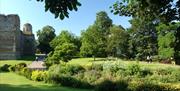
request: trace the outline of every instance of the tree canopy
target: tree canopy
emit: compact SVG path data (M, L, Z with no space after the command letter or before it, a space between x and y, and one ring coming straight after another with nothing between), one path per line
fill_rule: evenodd
M51 26L48 25L44 27L43 26L42 30L38 30L37 33L38 41L39 43L37 47L40 51L42 53L48 53L53 50L52 49L50 46L50 42L54 39L56 35L55 34L55 29Z
M174 20L180 20L180 2L179 0L174 1L174 0L142 0L121 0L123 1L118 1L110 8L114 8L110 11L112 12L116 15L125 16L130 16L134 18L139 18L143 21L155 21L166 22L170 22Z
M73 11L73 10L77 11L78 10L78 6L81 6L81 3L77 0L37 0L37 1L46 3L45 4L45 11L49 11L56 16L54 17L57 18L59 17L62 21L65 17L69 18L69 11Z

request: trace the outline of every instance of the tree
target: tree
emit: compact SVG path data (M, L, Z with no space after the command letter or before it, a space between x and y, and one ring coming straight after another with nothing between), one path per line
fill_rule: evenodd
M109 33L109 29L112 25L112 21L109 17L105 11L101 11L96 14L96 19L94 23L94 26L95 24L97 28L105 34L105 36Z
M129 36L128 34L122 26L117 26L115 25L111 27L110 30L110 34L108 38L107 45L107 49L110 54L115 57L127 57L128 55L128 50L127 52L128 48L128 42Z
M178 46L179 46L179 40L178 36L176 36L179 30L178 31L178 27L180 27L180 23L175 23L177 24L168 24L170 25L163 24L159 24L161 25L157 26L158 34L158 47L159 45L158 51L159 51L158 53L164 60L169 59L172 57L173 59L175 56L175 60L177 64L180 59L177 59L180 57L179 54L180 51Z
M50 46L51 44L51 47L55 49L57 47L55 46L62 45L64 43L74 43L76 38L74 34L69 32L70 31L64 30L62 31L61 32L61 33L51 41Z
M175 38L176 36L175 45L175 53L174 57L176 64L180 65L180 35L179 37L180 33L180 23L176 24L179 25L176 27L178 27L176 31Z
M48 25L44 27L43 26L42 30L38 30L37 33L38 41L39 43L37 47L40 51L42 53L46 53L46 54L50 52L51 50L52 52L52 48L50 46L50 42L54 39L56 35L55 34L55 29L51 26Z
M138 18L142 20L143 21L151 21L162 22L166 23L170 22L174 20L180 20L180 12L179 14L180 8L180 4L179 6L180 1L179 0L173 1L175 0L163 0L165 1L159 0L124 0L120 2L116 2L111 8L114 8L110 11L112 12L116 15L125 16L130 16L134 18Z
M130 21L130 22L132 25L129 32L130 33L129 48L128 50L130 54L130 58L136 58L140 60L145 60L146 58L146 56L150 56L157 55L157 33L155 27L156 26L152 23L149 23L141 24L141 20L137 18L135 18Z
M91 57L89 56L100 57L105 56L105 46L103 33L102 35L101 33L96 26L91 26L84 32L82 32L82 45L80 49L81 50L80 52L82 56Z
M53 64L59 64L61 60L62 61L66 62L70 60L75 56L78 56L80 48L81 43L78 37L77 37L72 33L69 32L65 30L64 30L50 42L50 44L53 49L53 51L51 51L48 55L48 57L45 62L46 62L46 65L49 66Z
M66 62L72 59L73 56L75 56L76 50L77 49L75 45L71 43L63 43L62 45L58 45L55 49L55 50L52 56L51 57L51 62L53 59L54 63L58 63L60 60ZM58 62L55 62L56 61Z
M57 18L59 17L62 21L65 17L69 18L69 10L72 11L73 10L77 11L78 10L78 6L81 6L80 2L77 1L79 0L36 0L38 1L46 3L45 4L45 11L49 11L56 16L54 17Z
M106 47L107 49L107 37L109 34L109 29L112 25L112 21L109 17L106 12L102 11L101 11L97 13L95 22L94 23L91 27L90 25L87 30L82 32L82 41L81 52L82 56L90 56L99 57L103 57L107 56Z

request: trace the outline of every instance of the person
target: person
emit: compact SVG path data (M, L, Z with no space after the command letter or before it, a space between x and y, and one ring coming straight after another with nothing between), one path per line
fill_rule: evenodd
M150 64L152 61L152 60L151 56L148 55L147 58L147 60Z
M148 54L147 58L147 62L151 61L150 60L150 56Z

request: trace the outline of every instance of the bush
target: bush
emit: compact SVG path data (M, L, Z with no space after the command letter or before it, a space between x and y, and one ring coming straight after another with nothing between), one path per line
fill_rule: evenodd
M32 71L26 67L24 67L20 72L20 74L24 76L29 79L31 79Z
M90 70L103 71L103 65L101 64L92 64L91 68L88 70Z
M15 70L18 74L24 67L27 67L26 63L20 63L16 65L15 66Z
M0 71L5 72L9 72L9 67L12 66L8 64L4 64L1 68L0 66Z
M85 70L82 66L78 65L66 65L65 68L65 72L68 74L73 75L77 74L81 72L84 72Z
M47 78L44 77L48 77L46 75L48 74L44 71L40 71L36 70L37 71L33 71L31 77L32 80L37 81L43 81Z
M103 79L102 82L101 82L95 86L95 91L128 91L128 82L124 80L122 80L112 81L107 79Z
M133 65L129 65L127 69L128 74L131 75L138 75L139 74L141 70L139 65L137 64L131 64Z
M12 66L12 65L8 68L10 72L15 72L15 66Z
M144 77L148 75L152 75L153 74L151 70L147 68L145 68L141 70L139 74L139 76Z
M96 84L96 81L100 78L102 77L101 72L94 70L90 70L92 71L88 71L84 72L84 77L82 78L81 79L88 82L88 83L92 85Z
M59 83L63 86L67 86L77 88L91 88L92 86L86 82L83 82L74 78L70 76L59 76L58 80L57 78L58 83Z
M134 91L179 91L179 89L174 88L169 85L161 85L153 83L142 83L144 84L139 84L137 87L136 86Z
M118 91L117 86L116 88L116 83L115 83L110 80L105 80L100 83L95 87L95 91Z
M170 73L174 70L172 68L162 69L160 68L155 70L155 74L162 75L167 75L172 74Z
M180 81L180 69L176 69L178 70L174 70L172 73L172 76L177 80L175 81Z

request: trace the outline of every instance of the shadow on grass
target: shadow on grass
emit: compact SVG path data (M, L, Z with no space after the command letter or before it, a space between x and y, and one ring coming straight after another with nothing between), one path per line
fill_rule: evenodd
M89 91L91 90L79 89L65 87L55 86L39 85L37 86L27 85L16 85L4 84L0 84L0 91Z

